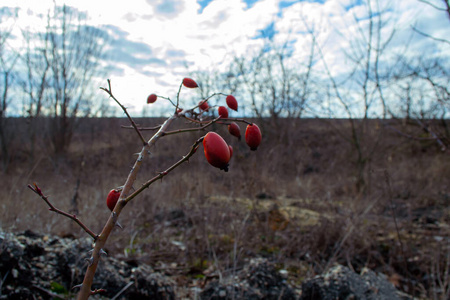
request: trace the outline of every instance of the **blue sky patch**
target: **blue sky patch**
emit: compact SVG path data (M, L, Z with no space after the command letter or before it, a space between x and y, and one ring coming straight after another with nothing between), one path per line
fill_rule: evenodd
M279 32L275 30L275 23L274 21L264 28L260 30L258 30L258 34L255 35L254 39L258 39L262 38L263 39L268 39L270 40Z
M208 4L212 2L214 0L197 0L197 2L200 6L199 13L200 15L203 11L205 7L206 8L208 5Z

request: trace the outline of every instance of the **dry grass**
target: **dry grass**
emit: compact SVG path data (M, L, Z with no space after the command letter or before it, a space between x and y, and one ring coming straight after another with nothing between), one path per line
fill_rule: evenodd
M243 141L239 142L220 129L235 150L229 173L225 173L209 166L200 151L186 164L150 188L127 206L120 218L125 230L114 232L108 244L109 251L128 260L144 261L175 276L182 286L216 276L223 277L239 269L243 261L256 256L268 257L289 271L291 282L298 284L305 278L321 272L335 262L340 262L358 271L365 266L384 273L400 288L417 297L444 299L450 291L448 273L450 261L449 223L450 219L449 198L450 159L433 141L417 141L403 137L385 127L387 121L370 121L363 137L364 152L375 150L365 168L366 189L362 192L357 190L355 156L352 146L337 133L348 134L348 121L334 119L331 126L320 120L279 120L277 127L263 124L263 143L256 153L249 151ZM119 127L127 124L124 119L83 120L76 130L68 156L55 158L43 139L31 162L27 141L27 123L18 118L14 156L9 173L0 175L6 193L1 202L0 225L4 230L13 231L32 229L40 232L79 236L84 233L68 220L50 213L40 199L26 189L26 185L36 180L57 207L68 211L77 210L81 219L95 231L100 231L109 214L104 202L108 191L124 182L140 146L133 132ZM141 182L168 167L188 151L189 147L201 132L164 137L154 148L148 165L140 171ZM159 124L162 120L145 119L137 121L146 127ZM414 134L418 128L393 124L400 130ZM80 183L76 207L72 201L78 179ZM399 227L398 233L394 223L394 213Z

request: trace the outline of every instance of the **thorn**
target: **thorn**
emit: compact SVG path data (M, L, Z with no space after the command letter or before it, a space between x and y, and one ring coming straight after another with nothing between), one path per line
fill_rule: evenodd
M123 227L117 220L115 223L115 226L120 227L118 228L123 229Z
M107 252L102 249L100 249L100 255L107 256L108 255Z
M90 267L91 266L92 266L93 262L94 264L94 259L92 256L89 258L85 258L85 261L87 261Z
M78 288L80 288L81 290L82 284L79 284L74 286L73 285L72 290Z
M121 229L123 229L123 226L118 222L118 218L116 212L112 212L112 219L115 225L116 226L120 228Z
M117 221L117 216L116 212L112 212L112 219L115 224Z

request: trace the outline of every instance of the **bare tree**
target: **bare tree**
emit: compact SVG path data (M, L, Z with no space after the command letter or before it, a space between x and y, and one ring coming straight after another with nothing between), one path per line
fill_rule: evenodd
M230 70L229 74L233 74L234 80L234 84L240 89L240 93L245 95L250 101L254 115L260 118L268 116L275 122L280 117L292 117L297 118L302 116L306 108L306 102L312 98L313 88L312 68L315 48L314 41L311 45L311 50L307 61L304 63L297 61L292 57L292 51L289 40L281 45L277 45L273 40L267 38L263 47L253 56L248 59L248 55L235 58Z
M351 25L356 33L351 35L340 34L344 37L348 37L346 42L351 46L339 49L348 62L349 69L338 77L332 74L322 46L317 46L318 52L326 74L330 82L329 93L335 106L340 108L335 110L334 117L345 115L349 123L349 132L339 132L350 144L355 153L357 169L355 187L360 192L364 192L367 186L366 166L369 164L378 144L378 140L367 140L369 118L378 117L386 118L388 111L388 101L385 96L384 83L390 76L382 73L380 65L386 63L383 59L395 33L395 29L390 29L386 35L385 29L388 24L383 20L384 14L389 8L381 8L378 1L367 0L361 4L365 9L365 16L358 16L353 12L353 21ZM366 21L361 22L361 18ZM314 31L309 32L314 35Z
M45 92L48 87L48 79L50 71L50 64L45 53L48 46L48 32L34 34L27 30L23 30L22 34L25 44L26 51L22 56L22 62L26 71L26 75L19 79L22 89L25 94L23 106L24 110L24 116L28 118L28 129L30 145L29 154L31 161L33 161L35 152L38 126L42 126L41 117L45 112L46 103Z
M53 15L49 15L47 29L44 35L46 47L42 50L43 60L45 64L44 70L48 66L50 71L48 75L43 71L39 74L41 85L46 87L45 97L48 97L49 104L48 109L52 119L50 130L51 140L56 154L65 152L70 144L74 125L77 117L89 115L93 107L92 102L93 83L99 74L100 68L100 61L103 56L106 39L102 31L96 28L83 24L83 14L65 5L61 7L56 6Z
M0 91L0 145L2 157L3 171L6 172L10 161L10 151L9 146L12 134L11 128L7 126L8 121L7 116L7 109L10 103L9 94L13 73L13 69L16 63L18 55L7 49L8 45L8 39L11 37L12 27L0 28L0 72L1 76ZM4 17L0 15L0 20Z
M440 56L432 55L408 58L404 57L396 59L400 62L399 67L395 72L390 90L398 97L397 106L392 108L391 112L392 116L403 118L405 124L413 124L419 127L420 135L424 133L436 141L437 144L443 151L449 148L450 131L447 119L450 103L450 74L448 61ZM430 46L439 46L448 47L450 43L449 39L438 38L417 28L416 26L412 26L413 31L430 39ZM417 0L447 14L450 22L450 1L446 0L442 1L436 1ZM414 138L413 135L402 134Z

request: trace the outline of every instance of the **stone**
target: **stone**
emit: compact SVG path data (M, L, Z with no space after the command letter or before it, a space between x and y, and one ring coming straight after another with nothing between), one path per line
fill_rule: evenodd
M399 292L382 274L378 275L374 272L368 269L364 269L359 275L343 265L336 265L326 272L302 283L302 291L301 300L349 300L382 300L386 299L395 300L401 300L412 299L409 296Z

